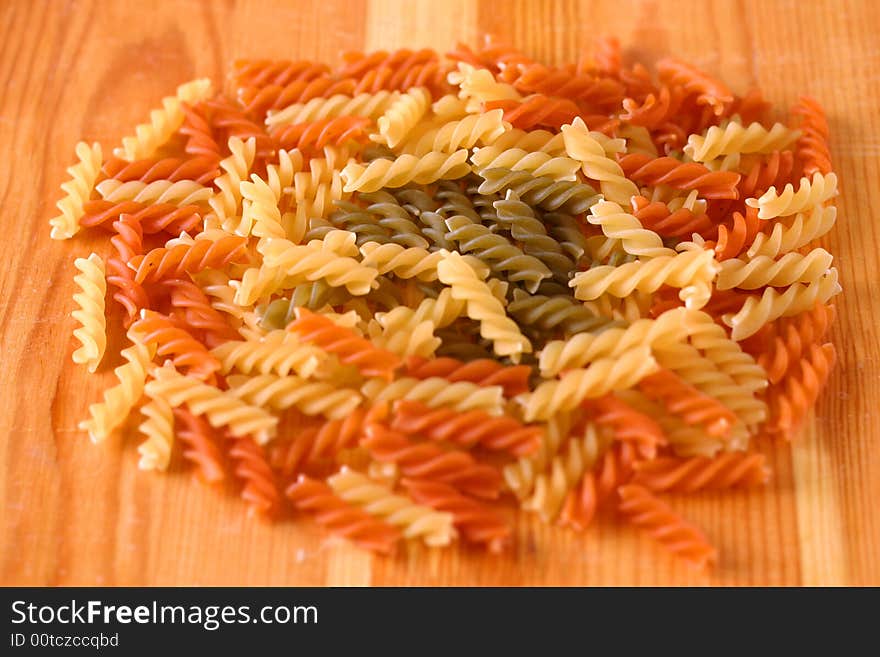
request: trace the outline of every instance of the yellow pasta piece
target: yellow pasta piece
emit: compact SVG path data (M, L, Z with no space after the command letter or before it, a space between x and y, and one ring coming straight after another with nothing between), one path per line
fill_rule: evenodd
M411 182L422 184L430 183L443 179L459 179L471 171L467 161L468 151L463 149L450 154L432 151L421 156L403 155L394 160L378 159L365 166L351 161L341 172L345 192L373 192L383 188L401 187Z
M518 398L524 409L524 417L527 422L548 420L556 413L575 410L585 399L600 397L609 392L632 387L645 376L657 371L658 365L648 346L640 346L630 350L617 358L604 358L596 361L586 368L570 370L558 380L549 380L542 382L532 393L525 393Z
M758 121L745 126L739 121L733 120L722 126L711 126L704 135L691 135L684 150L694 161L704 162L720 156L735 153L767 153L787 148L799 137L800 131L790 129L778 122L768 130Z
M823 175L817 171L811 179L805 177L801 178L797 191L791 183L786 184L781 193L773 186L758 199L746 199L746 204L759 209L758 219L771 219L776 217L790 215L811 210L837 195L837 179L834 173Z
M135 136L122 138L122 148L114 149L114 155L130 162L152 156L158 148L165 144L183 123L184 117L182 102L192 105L209 97L213 91L210 79L202 78L178 86L176 95L167 97L162 100L162 108L151 111L149 123L139 124L135 130Z
M480 332L483 337L492 341L497 355L508 356L515 360L523 353L529 353L532 349L531 343L520 331L518 326L507 316L503 305L492 293L489 287L465 259L459 253L449 253L438 265L438 279L450 288L452 297L466 303L466 314L471 318L480 321Z
M164 397L173 408L186 404L193 415L203 415L214 428L226 427L232 435L238 437L251 436L259 443L265 443L275 436L278 419L262 408L246 403L230 393L226 392L192 377L181 374L172 366L168 365L153 370L155 379L146 384L145 390L150 397Z
M639 193L637 186L626 178L620 165L608 156L603 146L590 132L583 120L578 117L569 125L561 126L567 155L579 163L587 177L600 182L600 190L607 200L625 206L629 204L631 198Z
M79 231L79 220L84 214L83 205L88 200L100 173L103 160L101 147L98 143L94 143L90 146L85 142L80 142L74 147L78 162L67 169L71 179L61 184L61 189L66 195L55 204L61 214L50 219L51 233L51 239L68 239Z
M404 538L420 538L429 546L439 547L449 545L456 536L452 514L436 511L428 507L417 504L407 497L393 493L391 489L369 477L344 466L338 473L328 478L328 484L341 499L361 507L368 513L383 518L388 524L402 528Z
M330 419L341 419L347 417L362 401L360 394L354 390L343 388L338 388L332 383L308 380L298 376L278 376L274 374L262 374L251 377L240 375L233 375L227 378L230 386L229 394L256 408L269 408L280 412L294 406L307 415L323 415Z
M71 354L73 362L87 365L89 372L95 372L102 359L107 345L105 310L106 283L104 262L97 254L93 253L87 258L77 258L74 263L76 268L80 273L73 280L80 290L72 296L79 307L70 314L82 325L74 330L73 334L83 345Z

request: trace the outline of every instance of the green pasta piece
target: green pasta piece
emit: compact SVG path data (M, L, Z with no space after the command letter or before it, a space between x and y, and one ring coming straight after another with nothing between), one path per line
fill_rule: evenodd
M552 276L550 269L535 257L524 254L522 250L500 235L493 234L486 226L475 222L463 215L456 215L445 220L448 231L446 238L451 242L456 243L461 253L472 253L488 265L493 272L512 282L521 282L530 290L536 290L541 281Z
M571 296L557 295L553 296L529 294L521 290L514 290L513 299L507 307L508 314L515 319L524 333L530 337L544 337L548 334L563 333L566 337L581 332L593 332L621 324L608 318L597 316Z
M505 168L495 168L479 171L482 181L477 190L481 194L505 194L508 190L513 192L518 198L529 205L548 211L556 211L571 214L581 214L588 211L591 206L603 198L595 189L585 183L566 181L558 181L549 176L534 177L529 171L515 171Z
M566 285L576 267L575 263L564 251L561 245L553 237L549 236L543 222L538 219L530 206L508 193L508 198L495 201L493 205L497 214L497 223L510 233L513 238L522 245L523 252L539 259L553 272L554 279Z
M547 212L542 215L543 223L547 226L549 235L557 241L565 253L578 265L583 257L588 253L588 245L585 237L579 226L577 221L572 215L558 212Z

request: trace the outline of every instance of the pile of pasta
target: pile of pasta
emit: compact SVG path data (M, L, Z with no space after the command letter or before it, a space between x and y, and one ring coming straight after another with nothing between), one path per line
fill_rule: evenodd
M115 367L116 382L90 407L81 427L95 443L128 426L129 414L140 413L140 469L189 468L205 482L236 481L248 508L270 519L311 517L333 534L386 554L405 538L440 547L459 541L499 552L512 542L511 518L516 508L581 532L600 516L628 522L699 568L717 557L704 533L673 510L674 495L761 486L770 473L755 440L792 438L828 379L836 351L825 338L835 313L828 301L841 290L830 252L813 244L835 224L836 175L831 171L826 117L816 101L805 97L778 123L758 90L737 96L722 82L676 58L661 59L651 67L625 61L614 38L570 64L552 67L489 38L476 49L461 44L443 57L430 49L347 53L336 67L311 61L238 61L223 92L202 78L181 86L106 158L99 144L79 143L51 237L65 240L85 229L107 235L106 249L76 260L76 364ZM125 332L126 347L105 360L109 332Z

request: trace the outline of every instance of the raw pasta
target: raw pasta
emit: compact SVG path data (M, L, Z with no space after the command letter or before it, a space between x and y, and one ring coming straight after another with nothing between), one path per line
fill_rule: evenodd
M711 75L675 58L658 61L656 78L641 64L623 64L616 40L601 41L597 54L565 66L547 66L505 44L490 41L474 49L460 44L445 58L429 49L347 54L341 64L260 60L236 62L230 96L214 95L207 79L182 85L104 162L101 145L79 142L50 236L62 240L94 227L109 235L110 255L77 259L74 361L96 371L120 316L127 330L113 384L79 425L96 442L105 440L139 409L140 469L163 470L179 462L206 481L236 484L250 511L280 518L289 506L364 548L388 554L402 540L419 539L432 549L468 541L496 553L517 538L500 505L514 503L547 521L582 532L607 508L699 568L717 558L706 537L667 507L661 495L761 486L771 473L754 437L793 438L829 377L836 353L825 337L835 314L828 301L841 290L832 253L813 244L836 223L837 178L831 167L828 124L817 100L800 99L791 125L766 122L768 105L756 91L740 97Z

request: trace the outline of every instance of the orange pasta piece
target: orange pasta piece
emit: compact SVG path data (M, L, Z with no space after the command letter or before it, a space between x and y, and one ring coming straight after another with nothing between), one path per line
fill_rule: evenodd
M310 513L317 522L333 534L350 540L360 547L388 555L400 538L399 530L339 498L326 483L301 475L297 481L286 489L286 495L296 509Z
M770 473L764 455L756 452L736 452L722 452L713 458L698 456L689 458L663 457L635 464L635 473L632 482L655 492L695 493L705 490L716 490L732 488L747 488L761 486L767 483Z
M451 382L468 381L483 386L502 386L505 396L512 397L527 391L529 387L528 380L532 369L528 366L506 366L492 359L478 359L467 362L448 357L427 359L412 355L406 359L406 372L408 376L423 379L434 377L445 378Z
M717 560L717 553L700 530L676 514L668 505L641 486L631 484L619 488L620 497L619 510L622 516L636 527L642 530L672 553L684 559L700 570Z
M729 435L732 426L736 419L734 413L714 398L703 393L670 370L663 369L642 379L638 387L648 398L662 403L668 412L681 418L685 423L696 426L701 424L709 436L722 437Z
M467 541L485 545L490 552L496 553L502 551L509 542L511 533L510 525L493 509L485 504L472 499L462 494L452 486L434 481L409 478L404 478L400 483L415 502L429 506L439 511L452 513L455 526Z
M215 430L206 420L199 416L193 415L187 408L180 407L173 409L176 426L180 426L176 434L184 445L183 456L195 466L198 476L206 483L212 484L223 480L225 476L222 453L219 444L219 439Z
M448 408L431 408L421 402L406 400L400 400L395 403L391 428L396 431L460 445L468 448L478 445L491 449L507 451L518 456L524 456L534 452L539 446L544 431L539 427L524 425L509 416L493 416L478 410L463 412Z
M361 445L370 451L371 456L376 460L385 463L396 463L404 476L447 483L464 493L486 499L496 499L500 492L502 481L500 474L493 466L477 463L472 454L457 450L446 450L433 443L413 443L405 434L378 423L367 425Z
M697 190L701 196L707 199L734 199L738 198L737 185L741 175L730 171L711 171L701 164L694 162L685 163L670 157L653 158L641 153L629 153L619 157L619 163L626 176L634 181L650 185L664 185L683 190Z
M336 325L332 320L303 308L297 308L298 318L287 325L287 330L297 334L303 341L312 343L330 353L336 354L342 363L355 366L362 373L367 376L383 377L389 380L393 378L394 371L402 364L400 358L393 353L375 346L372 342L361 337L349 329Z

